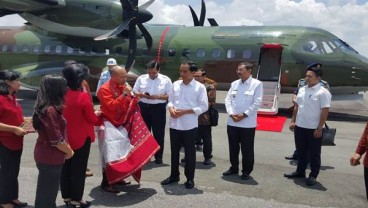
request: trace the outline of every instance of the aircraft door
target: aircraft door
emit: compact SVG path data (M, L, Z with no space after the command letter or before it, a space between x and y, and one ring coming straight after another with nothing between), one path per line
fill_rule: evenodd
M279 44L265 44L260 48L259 65L257 76L258 80L262 81L263 85L263 97L262 104L258 111L259 114L266 114L273 115L277 114L278 110L278 99L280 92L281 87L280 86L280 81L282 61L282 55L283 47Z

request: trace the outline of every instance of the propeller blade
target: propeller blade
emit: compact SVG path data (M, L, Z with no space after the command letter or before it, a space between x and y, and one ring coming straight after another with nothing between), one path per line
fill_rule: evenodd
M211 26L219 26L217 22L214 18L208 18L208 22L209 22Z
M124 11L133 11L133 7L134 8L130 1L128 0L120 0L122 7Z
M139 7L140 10L146 9L156 0L151 0L147 2L140 6Z
M105 40L110 38L115 37L122 32L127 28L132 19L131 19L127 21L125 21L116 28L110 32L102 35L95 38L93 39L97 41L101 40Z
M130 0L132 6L136 8L138 7L138 0Z
M138 27L142 33L142 35L144 38L146 42L147 48L147 49L149 52L152 46L152 38L151 36L145 27L141 24L137 24Z
M204 0L202 0L201 13L199 22L200 26L204 26L205 19L206 13L206 6Z
M190 10L191 12L194 25L195 26L200 26L199 23L198 17L197 16L195 12L191 6L189 5Z
M135 60L136 51L137 47L136 30L135 26L134 24L130 24L129 27L129 48L127 61L125 67L127 71L128 72L132 66Z

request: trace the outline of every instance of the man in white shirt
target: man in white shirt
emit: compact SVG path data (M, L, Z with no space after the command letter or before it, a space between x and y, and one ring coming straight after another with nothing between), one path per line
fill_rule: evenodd
M110 80L111 76L110 74L110 70L112 67L117 65L117 63L115 59L113 58L109 58L107 61L106 66L107 64L108 70L105 71L101 73L100 77L96 90L96 96L97 94L97 93L101 86L105 83Z
M259 80L252 78L252 73L253 65L247 61L239 64L236 71L240 79L232 82L230 89L227 94L225 101L226 110L229 116L227 122L227 128L229 147L229 151L231 167L222 174L226 176L239 173L239 154L240 148L242 153L242 172L241 179L246 180L250 178L249 174L253 171L254 161L254 143L255 131L257 123L257 110L262 103L263 91L263 85Z
M305 173L309 160L311 171L306 181L306 185L311 186L316 184L316 179L319 173L321 161L322 130L328 115L329 109L331 102L331 95L327 89L319 84L322 74L322 69L317 67L310 67L307 69L306 78L307 86L302 87L298 92L292 118L289 129L294 130L297 149L299 154L297 170L295 172L284 174L285 177L290 178L305 178Z
M194 188L194 177L196 156L195 141L197 134L198 120L198 116L208 110L208 100L205 86L194 79L194 75L197 70L197 67L195 63L188 61L183 61L180 66L180 75L182 79L174 82L170 91L169 100L167 107L170 113L169 123L170 127L171 159L171 173L168 178L161 182L161 185L166 185L180 181L179 174L180 176L179 167L179 155L181 146L184 145L186 162L185 165L185 175L187 179L184 186L188 189Z
M133 88L134 94L140 97L139 105L141 110L141 114L149 130L152 131L153 135L160 147L160 149L155 155L155 164L161 164L163 163L162 159L164 148L165 127L166 121L166 106L168 98L169 93L172 85L170 78L164 75L160 74L160 65L157 61L153 60L147 64L147 74L142 75L138 77Z

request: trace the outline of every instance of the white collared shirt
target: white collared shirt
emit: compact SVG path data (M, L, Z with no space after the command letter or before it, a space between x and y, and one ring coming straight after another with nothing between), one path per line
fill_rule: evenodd
M170 78L166 76L159 73L157 77L155 79L151 79L148 74L145 74L138 77L133 88L133 92L145 93L149 93L151 95L168 95L170 91L172 84ZM141 98L140 101L147 104L151 104L166 103L166 100L158 99L153 99Z
M226 96L225 101L226 110L229 116L233 114L241 114L245 113L248 117L247 117L242 120L238 122L234 122L232 118L228 117L227 125L236 127L247 128L255 128L257 124L257 110L260 106L262 102L263 92L263 84L259 80L253 79L251 75L247 80L243 83L241 79L235 81L231 83L231 86Z
M169 96L169 100L167 108L173 107L176 109L181 109L185 110L187 109L191 109L195 112L191 114L186 114L177 118L172 118L170 115L169 124L170 128L178 130L189 130L198 127L198 116L204 112L208 110L208 99L206 89L204 85L200 83L193 79L188 85L185 85L182 80L175 81L172 86Z
M319 84L314 85L316 86L311 87L305 86L299 89L299 91L297 95L296 102L298 106L298 111L296 117L296 126L309 129L317 129L320 119L321 112L322 108L329 108L331 103L331 98L332 96L328 90Z
M96 90L96 96L97 94L97 93L101 86L105 83L110 80L111 76L109 70L105 70L107 71L103 71L100 76Z

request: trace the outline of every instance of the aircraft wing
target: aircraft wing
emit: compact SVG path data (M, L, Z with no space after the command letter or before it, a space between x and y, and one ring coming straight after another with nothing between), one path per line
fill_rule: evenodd
M0 0L0 17L6 15L19 13L26 12L33 12L38 11L55 8L65 7L66 3L65 4L65 0L11 0L13 1L5 0Z

